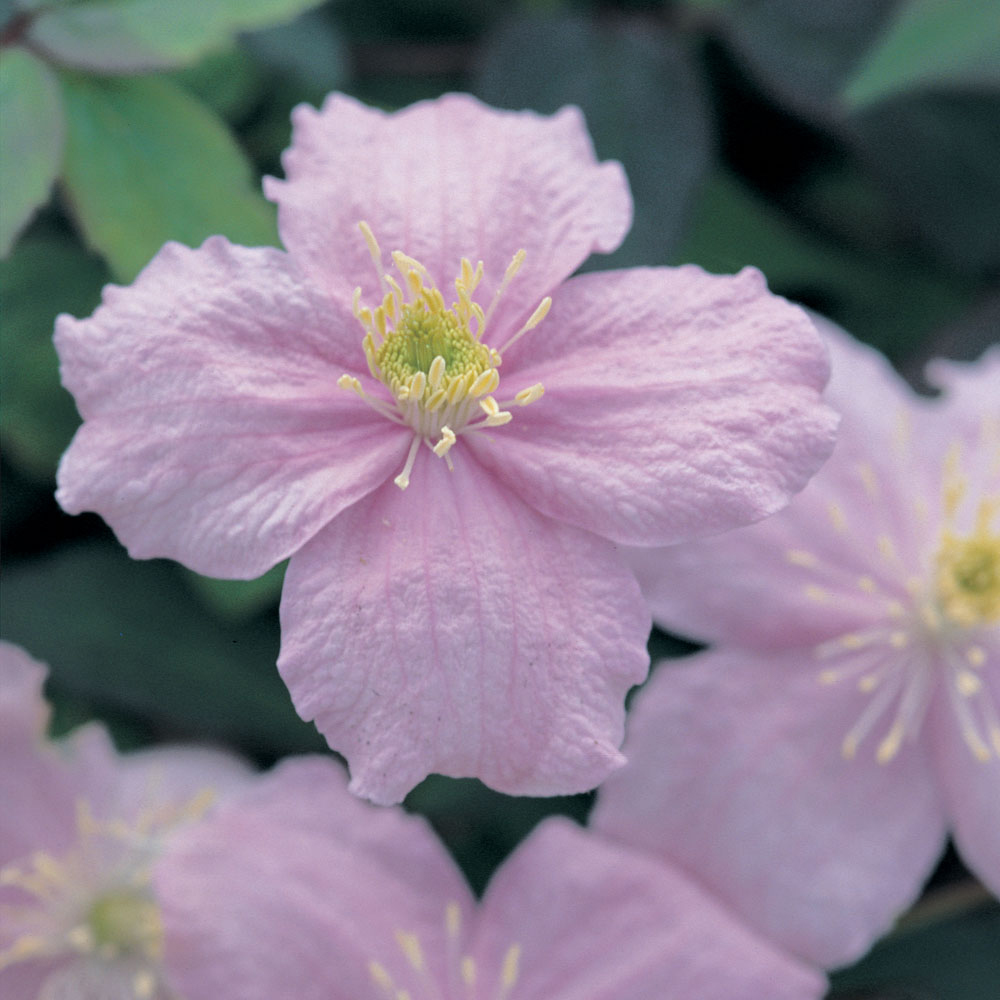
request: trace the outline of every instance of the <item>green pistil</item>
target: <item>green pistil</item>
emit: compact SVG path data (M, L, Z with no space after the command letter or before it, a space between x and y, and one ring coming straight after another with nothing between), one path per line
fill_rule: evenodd
M388 380L396 379L405 384L418 371L428 375L434 358L440 356L445 361L445 376L463 375L472 372L476 376L491 367L489 350L477 341L450 310L434 313L429 313L422 303L406 305L396 329L390 332L376 354L377 364Z
M124 891L108 894L97 900L91 909L87 922L97 950L114 954L130 953L151 956L158 954L161 943L162 932L158 911L154 902L143 894Z

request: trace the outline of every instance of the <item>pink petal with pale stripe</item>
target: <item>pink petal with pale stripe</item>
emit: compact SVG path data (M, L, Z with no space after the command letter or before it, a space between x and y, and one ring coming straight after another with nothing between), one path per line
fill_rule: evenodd
M542 512L628 545L663 545L752 522L784 506L826 459L833 445L836 416L819 398L829 371L822 346L806 313L768 292L761 274L749 269L734 277L712 276L693 266L675 269L637 269L580 276L562 286L542 327L526 335L505 358L501 396L541 382L546 395L531 407L513 407L514 419L494 435L469 436L469 448L502 480Z
M405 494L390 483L342 515L293 558L286 577L282 603L283 644L279 668L300 714L316 722L333 747L348 756L355 792L383 804L398 801L426 774L473 775L509 794L547 795L591 789L623 761L619 753L626 691L643 678L649 662L644 648L650 622L633 579L609 542L542 517L464 455L452 471L422 448Z
M99 510L135 558L170 556L209 576L255 577L296 550L334 516L390 476L404 457L409 436L336 385L339 376L364 364L353 316L311 291L285 253L268 248L245 249L214 236L197 251L169 243L129 288L107 287L103 305L87 320L59 317L56 336L64 380L86 421L60 463L57 499L67 511Z

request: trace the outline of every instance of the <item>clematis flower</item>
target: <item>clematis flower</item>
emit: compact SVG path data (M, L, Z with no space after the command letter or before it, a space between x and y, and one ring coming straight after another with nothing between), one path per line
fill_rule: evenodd
M378 809L349 796L342 769L328 758L305 758L285 762L245 793L224 804L209 820L178 837L156 867L155 883L163 904L167 966L185 1000L265 1000L293 996L300 1000L657 1000L673 996L706 1000L789 1000L822 996L824 976L786 956L740 925L683 875L590 834L565 819L545 821L498 871L479 905L426 821L395 809Z
M7 1000L177 1000L162 976L162 928L157 901L150 884L150 867L165 845L184 825L203 818L215 795L228 794L249 780L248 768L227 754L189 747L165 748L117 756L101 726L86 726L54 744L43 737L48 711L40 691L46 669L17 647L0 642L0 886L0 995Z
M504 792L541 795L590 789L622 763L623 694L646 675L649 616L617 545L660 545L754 521L782 506L830 452L834 419L819 399L828 364L811 322L800 310L769 294L759 272L717 278L692 267L643 269L567 278L593 251L612 251L630 226L631 199L619 164L596 162L579 111L569 108L550 118L492 110L458 94L388 115L334 94L320 111L298 107L284 181L267 179L287 251L241 248L215 237L195 251L168 243L130 288L109 287L91 319L59 318L55 335L64 377L85 421L61 463L57 497L66 510L101 512L134 557L169 556L204 574L251 578L291 555L282 601L281 671L296 706L350 762L354 792L384 804L397 801L429 772L476 777Z
M938 364L931 370L946 392L933 400L914 395L877 353L832 328L833 374L829 397L844 412L840 437L832 460L787 510L762 523L720 538L633 556L658 623L720 645L716 649L659 669L635 706L627 743L632 763L601 789L593 823L606 833L679 862L764 934L826 967L860 955L917 896L951 832L966 863L993 892L1000 891L1000 351L994 349L977 364Z

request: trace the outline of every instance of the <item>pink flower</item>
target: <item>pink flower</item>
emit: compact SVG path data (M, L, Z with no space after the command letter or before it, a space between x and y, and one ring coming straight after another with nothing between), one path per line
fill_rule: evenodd
M544 822L498 871L478 905L454 864L424 821L395 809L376 809L349 796L342 770L327 758L289 760L205 822L181 835L156 867L155 883L163 904L167 967L185 1000L400 1000L663 1000L666 996L700 1000L789 1000L822 996L824 978L746 930L679 872L590 834L565 819Z
M248 769L226 754L190 747L151 750L118 757L101 726L84 727L55 744L43 738L48 711L41 694L45 668L11 644L0 643L0 960L0 995L7 1000L176 1000L163 978L161 961L163 937L158 905L149 883L151 864L180 827L205 814L214 793L229 793L249 779Z
M569 108L550 118L490 110L469 97L453 95L388 115L334 94L320 111L299 107L285 181L269 180L287 250L241 248L214 237L197 251L168 243L130 288L109 287L93 318L58 320L56 338L64 377L85 421L60 466L58 499L69 512L100 511L135 557L168 556L211 576L254 577L287 556L279 667L298 709L351 761L352 791L382 803L397 801L429 772L476 776L503 792L542 795L591 788L622 763L623 694L646 675L649 616L616 545L662 545L755 520L784 505L831 449L833 416L819 400L828 365L813 327L804 313L768 293L758 272L715 278L695 268L635 270L567 278L593 250L613 250L630 225L630 197L619 164L596 162L578 110Z
M934 401L914 395L876 352L830 330L834 374L829 398L844 411L841 432L833 459L787 510L759 525L712 540L634 556L657 622L721 645L713 651L659 669L636 705L629 732L630 765L602 788L593 821L600 830L679 862L766 936L827 967L843 963L860 954L918 894L950 830L966 862L995 893L1000 891L1000 351L995 349L976 365L939 364L934 370L947 393Z

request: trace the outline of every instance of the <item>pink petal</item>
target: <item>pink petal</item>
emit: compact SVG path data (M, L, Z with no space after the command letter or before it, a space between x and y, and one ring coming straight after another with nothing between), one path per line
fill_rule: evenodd
M852 684L820 686L810 650L767 654L714 652L660 667L632 711L627 745L631 763L603 786L591 824L604 833L653 852L691 872L751 926L795 954L829 968L857 958L917 896L943 846L945 826L942 808L922 745L907 744L889 764L876 764L873 743L864 743L852 761L843 760L839 747L867 703Z
M16 744L30 744L42 736L48 724L49 709L42 692L47 670L46 666L29 655L20 646L0 640L0 747L5 753Z
M473 900L457 869L425 822L396 810L377 810L349 796L343 771L330 759L306 758L286 761L247 792L225 804L210 819L179 834L154 869L154 885L162 906L166 938L166 968L177 991L189 1000L353 1000L376 996L368 963L375 960L393 972L408 969L395 936L398 930L418 936L432 977L442 983L446 906L455 901L468 919Z
M760 273L748 269L735 277L710 276L696 267L597 273L572 279L557 291L549 317L505 357L500 394L505 399L524 387L541 381L546 396L527 408L514 407L514 420L497 433L470 441L478 457L517 492L545 513L628 545L663 545L754 521L785 505L824 461L832 448L835 416L818 398L828 373L825 353L806 314L768 292Z
M282 158L288 180L265 179L265 192L279 204L279 227L285 244L319 287L346 300L359 285L368 301L379 295L375 269L356 225L364 219L371 225L389 267L389 252L399 249L423 262L446 295L463 256L485 262L481 301L488 304L514 253L523 248L528 254L496 318L500 329L527 313L594 250L609 252L619 245L631 223L631 198L619 163L597 164L580 112L570 106L552 117L492 110L468 95L452 94L390 114L363 105L344 94L332 94L319 112L303 104L293 111L293 142Z
M1000 896L1000 770L1000 755L995 747L992 757L985 761L976 760L961 734L957 718L947 699L939 694L926 723L927 731L926 740L932 752L937 771L939 789L952 830L953 839L967 866L995 895ZM991 695L994 709L1000 708L1000 637L994 637L988 646L994 673L984 672L980 678Z
M552 819L536 830L495 875L484 900L476 946L480 981L487 992L500 978L503 960L511 945L521 945L520 974L510 996L525 1000L658 1000L669 997L703 1000L786 1000L822 997L825 984L822 975L785 956L749 930L677 869L588 833L563 819Z
M625 692L645 675L649 621L634 581L608 542L542 517L477 467L460 443L453 451L455 470L422 448L405 493L391 483L344 514L293 558L286 577L281 610L283 641L279 667L302 717L313 720L335 748L349 759L355 793L384 804L398 801L429 772L476 777L509 794L550 795L591 789L623 761L619 753Z
M255 577L296 550L338 512L378 486L403 459L407 435L335 384L339 376L361 361L359 328L351 315L310 291L286 256L277 250L240 248L214 236L199 251L168 243L130 288L107 287L103 305L86 321L60 316L56 336L64 383L74 395L85 422L60 464L57 499L71 514L92 509L103 515L135 558L170 556L201 572L216 576Z
M786 509L760 523L725 535L665 549L628 551L626 557L636 572L657 623L702 640L729 641L757 648L784 648L807 645L851 630L859 630L884 616L885 603L858 585L864 577L874 581L884 597L909 601L897 561L880 556L879 535L892 536L900 558L915 568L920 556L914 544L923 532L907 530L915 519L916 474L911 454L898 446L899 427L917 418L921 437L934 431L918 402L879 353L851 339L827 321L819 321L832 356L832 381L826 398L845 412L832 458ZM897 483L914 483L914 489L898 489ZM938 475L941 465L931 462Z

